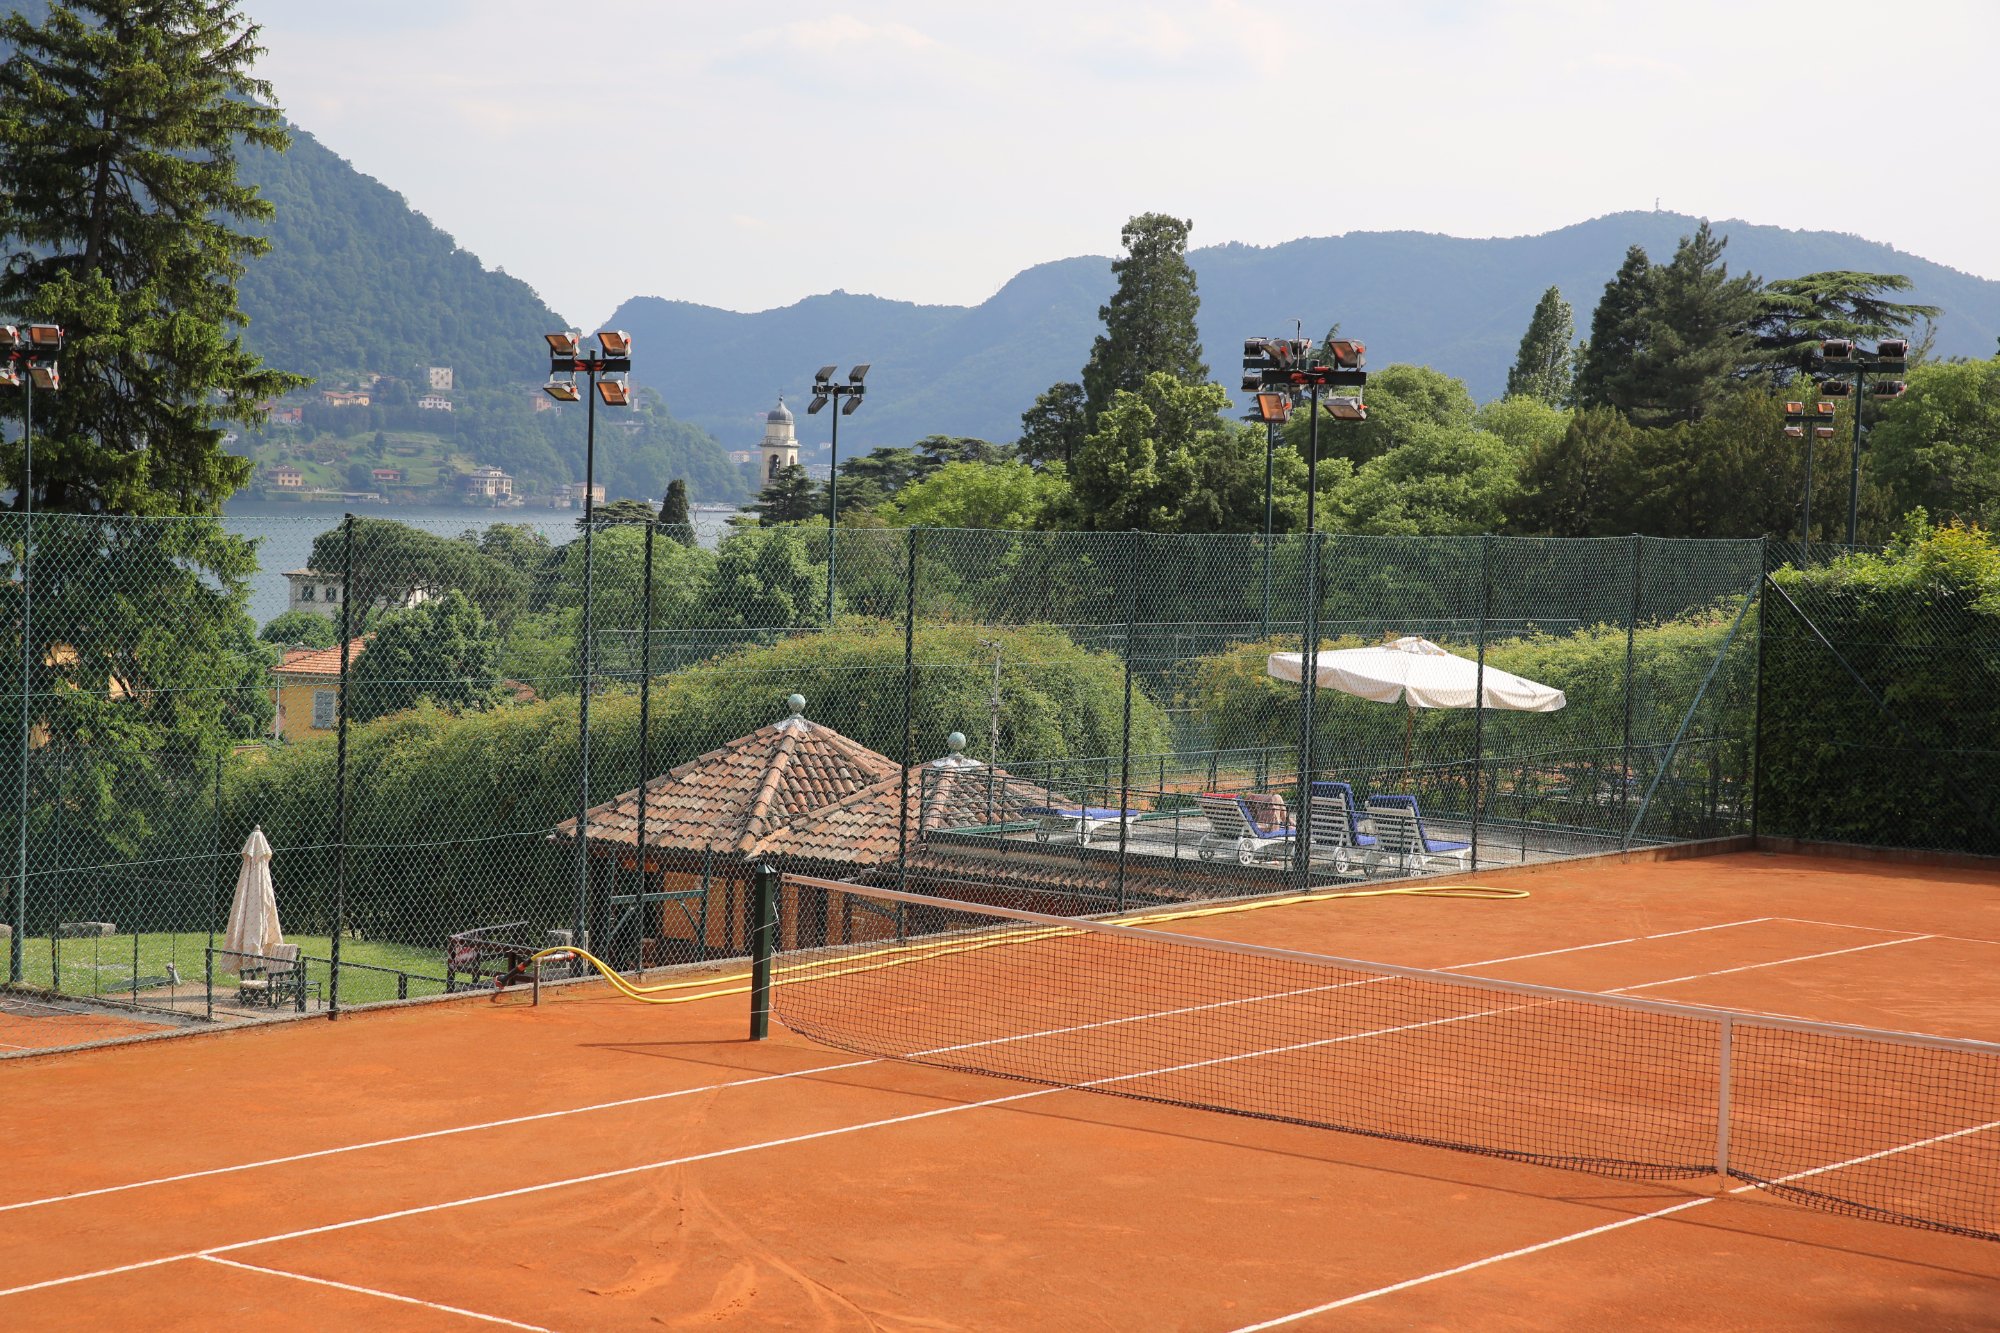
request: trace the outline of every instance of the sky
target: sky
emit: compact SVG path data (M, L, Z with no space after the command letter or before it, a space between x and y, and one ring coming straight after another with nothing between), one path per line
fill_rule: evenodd
M1025 267L1078 254L1115 254L1124 220L1154 210L1193 220L1192 246L1392 229L1500 237L1543 232L1606 213L1647 208L1862 235L1987 278L2000 278L2000 182L1989 140L2000 5L1988 0L1849 3L1399 0L1363 5L1194 0L856 4L841 8L653 0L242 0L268 47L260 68L290 118L584 328L636 294L756 311L837 289L925 303L977 304Z

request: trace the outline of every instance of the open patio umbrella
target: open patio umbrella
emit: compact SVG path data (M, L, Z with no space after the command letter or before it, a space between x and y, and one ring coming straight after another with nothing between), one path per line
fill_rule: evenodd
M1316 657L1315 684L1376 702L1408 704L1411 719L1418 708L1473 708L1481 698L1487 708L1531 712L1554 712L1567 704L1563 691L1487 665L1482 678L1479 663L1450 653L1421 636L1405 636L1377 646L1321 652ZM1297 683L1303 677L1301 653L1272 653L1267 660L1267 675ZM1406 718L1405 763L1409 760L1411 728Z
M240 972L244 964L244 954L269 956L273 947L284 942L270 866L272 854L270 846L259 825L254 828L242 849L238 880L223 944L222 965L230 972Z

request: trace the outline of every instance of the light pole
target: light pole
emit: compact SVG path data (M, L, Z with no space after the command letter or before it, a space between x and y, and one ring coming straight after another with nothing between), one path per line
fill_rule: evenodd
M828 485L828 560L826 625L830 629L834 622L835 592L838 443L838 425L840 418L857 410L865 393L863 382L870 368L870 363L862 363L853 367L845 384L833 381L837 366L824 365L815 372L813 388L814 396L807 408L808 415L815 414L832 402L837 409L832 419L831 462ZM848 400L843 408L838 403L844 395Z
M34 324L21 328L0 325L0 384L24 389L23 463L17 491L17 505L23 512L21 567L21 667L18 789L17 872L9 949L9 978L14 985L23 982L26 912L29 757L31 734L31 558L33 503L32 447L33 395L38 387L50 392L61 389L59 362L64 335L59 325Z
M1830 401L1817 401L1809 412L1806 402L1786 402L1783 433L1787 438L1806 440L1805 488L1802 512L1802 540L1810 559L1811 515L1814 454L1818 440L1831 438L1834 433L1833 420L1836 406Z
M584 557L583 607L579 629L580 698L579 713L578 898L573 944L583 948L588 908L589 865L587 820L590 792L589 757L589 713L592 665L594 470L594 409L600 397L607 406L630 406L631 394L628 378L631 366L631 338L623 331L599 331L596 350L585 353L577 330L544 335L551 351L550 376L544 390L559 402L587 401L587 413L583 527ZM586 376L586 389L579 391L576 376Z
M1899 338L1880 341L1873 355L1865 353L1849 339L1824 339L1820 352L1821 371L1830 377L1819 383L1820 392L1831 397L1852 395L1855 399L1848 518L1845 540L1850 547L1857 542L1858 499L1862 441L1861 400L1864 394L1885 400L1899 397L1908 387L1901 379L1879 381L1869 388L1867 376L1901 375L1907 368L1908 341Z
M1281 428L1295 405L1294 395L1287 390L1261 391L1255 395L1256 407L1244 419L1251 422L1262 422L1266 428L1266 464L1264 486L1263 564L1264 568L1263 609L1260 623L1262 636L1269 637L1272 594L1272 549L1274 532L1273 483L1274 456L1281 439ZM1246 355L1246 383L1251 364Z

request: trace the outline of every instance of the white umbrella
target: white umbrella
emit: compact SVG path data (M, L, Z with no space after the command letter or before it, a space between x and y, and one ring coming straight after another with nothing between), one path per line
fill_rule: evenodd
M1479 663L1450 653L1421 636L1406 636L1378 646L1322 652L1316 656L1315 684L1379 703L1406 702L1405 760L1408 764L1413 716L1418 708L1472 708L1480 698L1488 708L1529 712L1553 712L1566 706L1564 692L1488 665L1481 671ZM1272 653L1267 660L1267 675L1296 683L1303 678L1301 653Z
M1488 665L1481 676L1479 663L1450 653L1426 639L1410 635L1379 646L1321 652L1316 658L1316 684L1380 703L1406 702L1410 708L1471 708L1480 694L1487 708L1533 712L1553 712L1566 705L1564 692ZM1271 653L1266 674L1296 683L1302 679L1301 653Z
M253 829L242 850L239 874L223 945L222 965L230 972L240 972L245 963L244 955L269 956L275 946L284 943L270 867L272 850L259 825Z

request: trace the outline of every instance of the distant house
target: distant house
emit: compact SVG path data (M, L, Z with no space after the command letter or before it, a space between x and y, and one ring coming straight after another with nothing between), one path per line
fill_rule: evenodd
M433 393L422 396L417 401L417 406L420 410L449 412L453 410L453 405L450 399L438 394Z
M472 502L507 500L512 498L514 482L512 476L497 468L488 467L475 470L461 478L463 497Z
M451 367L432 366L428 368L428 384L433 391L450 392L454 387L454 373Z
M340 616L341 586L339 575L300 567L283 573L289 584L288 610L303 611L337 622ZM430 594L422 589L411 589L394 596L378 597L375 609L407 608L428 600Z
M736 450L729 453L728 457L732 463L742 467L758 461L759 455L756 451L746 450Z
M404 480L404 473L402 469L386 467L373 468L371 475L374 482L378 484L398 484Z
M299 425L303 423L303 407L295 404L289 405L276 405L268 408L268 423L278 425Z
M299 648L286 653L278 664L269 669L273 678L274 717L273 738L297 741L331 733L338 727L338 692L342 650L337 646L326 649ZM348 641L349 665L365 651L367 635Z
M557 410L561 405L537 389L531 399L533 413L538 413Z
M294 466L281 464L276 466L272 471L273 485L284 488L298 488L303 486L305 478L302 472Z
M574 506L581 507L585 504L585 487L583 483L571 483L567 488L567 493ZM606 499L606 487L602 484L597 484L589 488L591 492L590 501L593 505L603 505Z
M321 394L322 403L329 407L366 407L371 405L371 395L365 391L323 390Z

